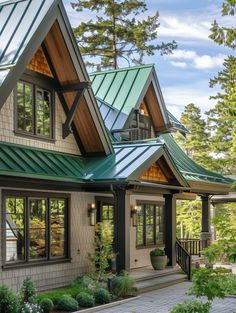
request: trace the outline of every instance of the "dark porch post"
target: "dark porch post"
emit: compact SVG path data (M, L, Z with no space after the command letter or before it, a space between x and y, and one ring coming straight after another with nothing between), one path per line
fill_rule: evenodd
M202 204L202 225L201 236L201 240L203 240L202 244L202 248L206 248L210 242L211 240L210 220L210 205L209 196L207 195L203 196L201 196Z
M115 252L117 253L116 262L116 269L118 273L123 270L130 271L130 218L129 197L125 188L121 186L119 187L113 187L115 200L114 215L114 225L115 247Z
M165 199L165 250L168 257L169 261L168 265L171 266L176 266L176 200L173 194L164 195Z

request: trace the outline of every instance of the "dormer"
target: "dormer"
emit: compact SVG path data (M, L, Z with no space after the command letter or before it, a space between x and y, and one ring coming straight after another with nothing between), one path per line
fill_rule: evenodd
M97 99L98 105L106 125L114 137L119 140L140 140L154 138L164 133L172 131L178 127L177 122L173 120L173 116L167 111L154 66L152 65L145 65L102 72L91 73L90 78L92 82L92 87Z

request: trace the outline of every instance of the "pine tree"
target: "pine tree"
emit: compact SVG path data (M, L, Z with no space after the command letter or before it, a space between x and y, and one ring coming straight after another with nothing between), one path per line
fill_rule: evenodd
M206 131L206 124L205 120L201 116L201 112L199 108L192 103L185 106L184 113L182 113L180 121L189 131L185 137L180 134L176 135L175 137L177 141L181 146L189 157L193 159L197 163L202 166L211 169L212 167L212 159L209 155L209 137Z
M215 107L207 112L208 117L207 124L208 122L208 127L211 133L210 147L215 156L215 163L220 171L223 173L228 174L232 173L235 167L233 159L233 155L235 155L236 127L236 57L230 55L223 64L223 70L219 72L217 76L210 80L210 87L212 88L218 85L221 90L216 95L210 98L217 100Z
M91 19L87 22L82 22L79 26L74 29L74 32L83 55L91 58L86 62L88 66L95 66L99 70L102 68L118 68L119 59L123 58L129 63L138 64L142 63L144 55L153 55L158 50L163 54L168 54L177 47L176 42L162 43L158 44L154 43L158 36L157 31L160 25L158 20L159 16L158 12L153 16L149 16L142 20L138 16L148 10L144 0L78 0L72 3L72 7L80 12L88 10L96 13L96 18ZM93 58L94 62L90 60Z
M217 44L222 45L224 45L230 48L235 49L236 47L236 27L235 25L230 27L224 26L220 26L217 22L216 20L212 25L210 38L214 40ZM236 0L225 0L222 5L222 16L234 16L236 12ZM236 19L233 20L236 21Z
M177 225L177 237L180 238L200 238L201 228L202 205L200 200L195 200L191 201L187 200L178 200L177 203L177 214L176 219Z

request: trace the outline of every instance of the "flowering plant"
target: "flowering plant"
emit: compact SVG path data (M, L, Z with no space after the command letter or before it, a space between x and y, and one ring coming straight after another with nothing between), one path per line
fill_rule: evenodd
M37 304L33 304L26 302L25 302L22 307L20 313L43 313L43 311L41 307L39 307L41 306Z

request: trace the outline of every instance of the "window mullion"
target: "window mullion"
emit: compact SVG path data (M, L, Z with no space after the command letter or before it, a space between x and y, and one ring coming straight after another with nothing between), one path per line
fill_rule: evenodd
M144 238L143 237L144 241L143 239L144 245L145 247L146 245L146 206L144 203L143 208L143 216L144 214L143 221L143 236Z
M26 262L29 262L29 238L30 234L29 229L29 203L30 199L26 197L25 200L25 258Z
M153 224L154 230L153 228L154 235L153 233L154 237L154 242L155 246L157 243L157 239L156 226L157 212L157 207L158 206L154 205L153 218L154 219L153 222L154 222Z
M51 222L50 205L50 198L48 198L47 201L47 214L46 218L47 226L46 234L47 248L47 259L50 260L51 252L51 242L50 244L51 238L50 236L51 232Z
M35 136L37 132L36 127L36 87L37 89L36 85L33 85L33 94L32 101L33 101L32 105L33 115L33 120L32 122L33 132Z

